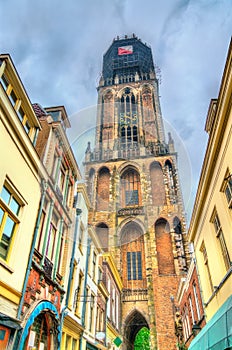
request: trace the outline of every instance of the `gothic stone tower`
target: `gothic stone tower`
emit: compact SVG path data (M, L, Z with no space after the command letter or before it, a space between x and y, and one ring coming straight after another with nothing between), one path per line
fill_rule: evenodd
M188 264L186 248L182 198L179 185L176 157L173 141L170 134L168 143L166 143L159 99L159 88L150 48L134 35L122 39L116 38L104 55L102 75L98 89L98 102L95 146L92 151L89 143L86 151L85 168L89 194L93 207L91 222L94 226L101 242L103 249L112 253L123 281L123 288L121 304L121 333L123 337L122 349L132 349L137 332L144 326L150 329L152 350L176 349L175 325L174 320L175 307L174 303L180 277L184 275ZM113 305L118 301L112 300Z

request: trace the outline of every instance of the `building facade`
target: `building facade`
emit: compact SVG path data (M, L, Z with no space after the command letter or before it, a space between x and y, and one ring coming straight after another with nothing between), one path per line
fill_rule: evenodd
M232 224L232 139L231 135L232 131L232 112L231 108L232 94L232 44L230 43L228 54L219 92L218 98L211 101L208 112L205 128L209 136L208 143L202 169L195 202L188 235L190 241L194 243L198 269L202 288L202 293L205 309L206 325L196 338L191 342L190 349L232 349L232 249L232 238L231 234Z
M106 321L106 345L108 349L117 350L117 344L120 346L122 341L121 336L121 301L122 281L119 273L117 269L114 261L112 257L109 253L103 253L103 281L105 285L108 292L108 298L107 305L105 323Z
M188 347L192 340L200 330L204 327L205 323L205 319L204 308L202 300L202 294L201 287L199 281L196 263L195 258L192 258L188 271L187 276L181 279L177 295L177 304L178 306L176 314L176 334L178 338L180 344L184 344Z
M176 155L172 138L166 142L159 100L159 88L152 56L151 49L134 35L129 37L115 39L104 55L102 75L98 89L98 105L95 142L94 149L88 144L85 161L86 178L90 200L94 204L91 216L91 222L95 228L104 250L111 253L123 282L121 318L121 332L123 336L122 349L132 349L137 334L141 328L146 327L150 330L151 349L176 348L175 324L171 299L176 296L180 277L185 275L188 263L188 251L186 243L185 222L181 192L179 184Z
M41 194L41 184L40 177L45 175L42 168L40 175L38 170L40 167L40 161L34 147L38 133L41 129L41 125L35 114L29 99L11 58L9 55L0 55L0 142L1 146L0 163L0 273L0 349L12 349L13 343L18 340L18 334L22 328L18 311L24 286L24 280L32 242L33 235Z
M65 108L61 106L44 109L36 103L33 107L42 127L38 134L35 147L41 162L39 174L42 168L46 175L42 183L42 192L35 227L32 232L33 238L30 256L24 281L24 290L22 294L20 306L18 310L18 316L21 322L22 330L19 341L18 349L29 349L33 348L46 349L59 349L61 340L61 329L62 313L61 304L68 287L68 276L67 271L71 257L71 251L73 244L73 236L75 221L75 210L73 204L76 182L80 177L80 173L66 136L66 128L70 126Z

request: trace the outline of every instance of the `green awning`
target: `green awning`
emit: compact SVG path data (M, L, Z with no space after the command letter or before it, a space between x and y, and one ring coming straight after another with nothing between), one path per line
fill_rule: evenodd
M232 346L232 295L231 295L205 326L190 344L189 350L221 350L230 349Z

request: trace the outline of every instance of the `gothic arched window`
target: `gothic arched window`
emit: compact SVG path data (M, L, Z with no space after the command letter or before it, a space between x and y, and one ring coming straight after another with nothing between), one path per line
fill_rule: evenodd
M146 287L145 265L144 252L144 244L143 233L141 227L136 223L131 221L124 226L121 233L121 239L120 246L121 244L122 264L122 270L123 281L124 287L129 289L136 288L142 288Z
M120 100L119 105L119 128L120 128L119 132L121 139L121 143L123 147L125 147L133 145L133 144L138 142L138 123L137 108L136 99L130 88L126 88L123 93Z
M169 195L171 203L176 203L178 199L177 194L177 187L176 178L174 170L172 163L168 160L165 163L165 168L167 180L168 187L169 193Z
M104 167L100 169L98 173L97 188L97 210L104 211L104 210L108 210L109 198L109 192L110 176L109 169L105 167Z
M155 232L156 242L157 252L158 266L159 274L166 275L175 273L174 260L172 245L172 242L170 232L170 228L168 223L165 219L161 218L156 221L155 226Z
M158 206L165 205L165 194L164 179L164 175L161 166L159 162L153 162L150 166L150 174L152 193L152 200L154 205Z
M141 205L141 190L140 177L138 172L133 168L127 168L123 173L121 177L121 190L122 202L121 200L122 207L133 206L137 206Z

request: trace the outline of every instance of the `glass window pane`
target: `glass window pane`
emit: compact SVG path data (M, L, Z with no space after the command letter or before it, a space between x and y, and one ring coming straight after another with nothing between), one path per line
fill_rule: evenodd
M7 239L11 240L10 239L13 234L14 227L15 225L15 223L8 215L4 229L4 231L3 236L4 234L7 238Z
M132 266L133 278L131 279L136 280L137 278L136 274L137 276L136 261L136 253L134 252L132 252Z
M128 280L131 280L131 253L129 252L127 252L127 268Z
M1 82L5 90L7 90L7 88L9 85L8 81L5 75L3 74L1 78Z
M23 121L24 115L25 114L22 108L23 107L20 107L17 113L18 116L21 122Z
M9 98L13 106L15 106L17 99L17 98L13 90L12 90L9 96Z
M11 195L9 191L7 190L5 186L3 186L1 194L1 198L3 199L6 204L9 204Z
M2 236L0 243L0 256L5 259L7 256L8 250L10 245L11 237L12 237L15 225L14 221L9 217L8 217L6 222Z
M18 203L14 197L13 196L10 203L10 207L13 212L17 215L19 211L20 207L19 203Z
M27 134L28 132L29 134L30 129L30 126L28 121L27 121L24 126L24 128Z
M141 252L137 252L137 257L138 271L138 280L142 280L142 269L141 256Z
M4 260L7 256L8 243L4 241L4 237L2 237L2 240L0 242L0 258L1 256Z
M3 209L1 207L0 209L0 225L1 225L4 213Z

